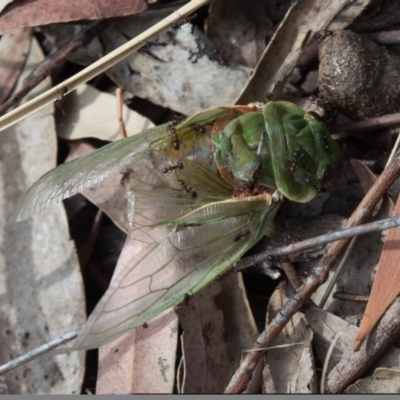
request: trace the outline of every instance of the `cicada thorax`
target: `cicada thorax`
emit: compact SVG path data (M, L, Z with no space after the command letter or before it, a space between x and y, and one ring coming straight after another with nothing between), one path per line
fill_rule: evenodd
M212 136L215 147L215 157L218 168L223 178L235 188L235 195L240 196L244 195L259 194L261 187L264 192L268 187L272 188L275 187L275 183L273 171L270 164L270 154L268 142L268 136L266 133L263 115L259 112L252 111L235 117L227 118L218 122L215 127L216 133Z

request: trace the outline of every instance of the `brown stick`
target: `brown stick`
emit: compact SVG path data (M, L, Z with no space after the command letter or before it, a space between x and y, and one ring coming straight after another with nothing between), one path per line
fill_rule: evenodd
M330 126L329 129L332 135L345 136L350 134L378 130L394 126L400 124L400 113L396 113L379 117L367 119L362 121L358 121L342 125Z
M245 390L251 378L253 370L265 352L259 350L270 346L291 318L311 296L326 280L330 270L336 263L340 254L344 249L350 239L344 239L331 244L322 258L314 274L308 278L306 282L296 290L270 324L267 329L261 333L252 349L253 350L245 355L241 364L228 385L225 392L228 393L240 393ZM349 228L364 222L387 190L400 174L400 153L396 153L395 157L374 184L348 220L344 228Z
M122 138L126 138L127 136L125 125L123 118L124 95L124 89L122 88L117 88L116 93L117 100L118 116L118 121L120 133Z
M372 333L368 339L366 344L361 347L360 351L352 353L352 355L341 361L332 369L327 378L324 393L340 393L350 384L358 378L370 367L395 340L400 335L400 318L398 318L400 311L400 300L398 297L385 314L377 328Z
M85 28L59 49L50 54L27 78L26 82L20 90L16 93L7 101L0 106L0 115L4 114L6 110L14 106L35 87L46 78L64 61L65 61L69 54L76 50L81 45L87 44L89 42L96 36L110 26L114 19L110 19L106 20L98 21L91 24Z

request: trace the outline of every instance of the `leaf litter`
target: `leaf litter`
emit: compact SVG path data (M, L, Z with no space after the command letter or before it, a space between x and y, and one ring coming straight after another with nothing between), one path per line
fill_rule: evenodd
M268 90L293 99L293 92L304 93L286 82L298 59L291 42L277 34L271 39L270 48L277 46L283 49L282 59L274 58L274 66L261 61L262 37L270 37L277 21L267 15L263 25L255 32L253 26L246 28L250 17L241 12L230 42L224 36L224 24L216 22L231 3L222 1L209 8L207 36L197 30L201 23L195 19L189 24L150 39L150 44L111 69L94 84L102 88L119 86L133 95L125 100L134 109L145 114L157 124L170 120L176 112L189 115L216 105L232 104L248 84L257 78L256 90L248 101L265 100ZM286 349L270 350L263 361L265 367L254 370L260 373L259 390L270 388L280 393L317 392L318 366L327 354L318 343L322 339L327 347L339 329L343 331L331 359L330 371L350 353L355 330L365 304L354 306L336 299L328 302L324 311L306 308L307 325L299 312L284 329L286 343L303 343ZM227 351L247 327L251 333L242 345L246 351L256 335L256 322L263 329L259 319L255 322L247 307L239 327L225 321L231 318L219 295L211 293L189 297L188 303L195 302L195 312L180 322L183 329L183 391L194 392L223 391L240 360ZM171 310L165 323L149 321L147 327L139 328L100 350L100 362L97 393L174 392L176 349L180 334L174 314ZM351 158L361 157L373 166L379 165L386 154L377 152L372 144L375 137L347 143L343 164L339 170L336 185L328 194L322 193L312 203L301 206L289 204L285 207L286 219L308 216L318 219L319 214L329 212L347 218L363 194L355 180L347 162ZM107 108L111 109L114 99L109 94L83 95L94 90L82 87L75 98L67 96L63 105L65 116L57 110L57 129L60 136L72 140L94 137L104 140L115 140L119 134L116 114L104 115ZM91 42L70 56L70 63L88 65L171 12L160 8L126 17ZM296 51L302 50L314 32L326 28L342 31L367 7L368 2L333 2L332 9L316 10L299 0L299 6L306 9L296 17L292 12L282 23L282 30L298 25L307 12L319 18L310 18L304 38L294 35ZM380 233L373 236L360 239L342 276L336 285L336 290L368 295L382 243ZM42 14L40 20L33 19L27 24L22 11L11 13L16 19L8 30L38 25L46 38L45 46L60 46L78 30L78 26L48 25L55 22L92 19L82 12L77 15L49 9L49 14ZM126 211L126 197L120 175L103 181L102 185L86 190L89 200L98 205L124 232L130 232ZM268 305L268 315L276 313L288 299L282 286L278 286L271 298L273 282L264 277L256 279L271 287L267 296L265 286L261 291L254 282L249 284L251 274L245 273L247 292L237 286L238 299L245 305L250 298L251 309L255 316L264 315ZM9 393L64 393L70 390L60 384L60 378L55 378L57 384L55 389L27 385L18 387L2 380L2 385ZM208 341L220 343L219 371L212 379L205 379L205 385L197 388L196 375L210 376L215 361L203 361L199 354L206 355L205 360L217 355L207 345ZM128 133L138 133L151 122L130 110L130 120L125 119ZM103 14L93 11L93 15L102 18L126 15L121 9L110 14L105 0ZM302 260L299 274L312 272L318 262ZM328 318L337 318L330 328L333 336L317 327ZM82 317L84 300L72 304L70 294L66 302ZM128 14L134 14L145 9L141 2L132 2ZM296 239L288 227L281 235L286 243ZM64 324L59 333L80 325L75 318L73 325ZM69 378L68 383L78 393L80 383ZM312 298L317 304L321 297L322 285ZM178 316L191 308L182 303L178 311ZM70 64L64 64L61 75L68 76ZM55 330L54 317L47 317L48 326ZM232 6L225 22L235 17ZM28 329L16 321L13 329ZM123 253L136 243L130 243L128 238ZM259 76L269 76L270 87ZM254 63L258 62L253 77L249 80ZM93 120L104 121L97 128ZM366 364L360 363L359 371L364 371ZM341 105L341 111L346 114L346 107ZM213 305L213 297L221 310ZM37 344L46 340L35 338ZM305 275L300 275L300 281L306 280ZM24 1L14 7L24 7ZM343 348L343 336L348 344ZM318 351L313 354L312 343ZM137 131L129 122L136 123ZM248 32L242 38L239 32ZM14 343L22 342L17 336ZM50 296L45 303L52 303ZM387 367L397 366L388 362ZM57 334L51 330L51 338ZM315 318L311 324L310 314Z

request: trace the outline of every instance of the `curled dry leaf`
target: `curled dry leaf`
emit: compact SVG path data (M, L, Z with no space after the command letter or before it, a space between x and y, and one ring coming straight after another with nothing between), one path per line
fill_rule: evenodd
M62 2L51 0L20 0L11 4L2 11L0 15L0 35L23 28L62 22L66 22L80 20L91 20L125 16L130 15L144 11L147 7L146 1L142 0L120 0L111 2L106 0L71 0L67 2Z
M300 0L295 3L288 12L264 52L250 80L236 102L240 104L244 104L256 101L266 101L267 94L271 94L271 99L276 99L281 97L282 91L285 84L296 64L298 58L308 42L315 33L326 28L334 17L340 12L347 2L342 0L319 1L311 0Z

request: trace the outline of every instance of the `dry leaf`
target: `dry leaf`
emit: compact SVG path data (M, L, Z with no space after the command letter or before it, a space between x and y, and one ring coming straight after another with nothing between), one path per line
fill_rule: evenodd
M227 351L223 334L224 330L223 315L221 311L216 308L213 299L221 290L219 282L213 282L198 293L192 296L185 302L178 307L177 312L179 317L179 321L184 331L182 337L182 354L184 361L184 366L185 370L181 393L221 393L224 389L229 379L229 361Z
M2 12L5 7L14 0L0 0L0 12Z
M226 59L231 63L239 64L254 68L265 48L265 39L267 35L267 31L271 29L273 24L267 12L269 6L268 2L261 0L254 0L251 2L245 2L241 0L226 0L211 3L207 23L207 36L213 41L222 57Z
M345 393L354 393L361 394L359 393L378 394L389 394L400 393L399 381L400 377L400 369L377 368L374 372L372 376L361 379L356 382L348 387L345 391Z
M270 369L268 364L266 364L264 368L262 373L263 381L262 392L264 393L273 394L271 393L276 393L276 389L273 380Z
M400 281L398 261L400 251L399 247L400 233L399 228L391 228L388 232L383 248L369 299L361 324L354 343L354 349L358 350L363 342L381 317L400 292ZM400 214L400 199L398 199L393 215Z
M0 260L0 291L2 295L1 308L1 351L3 363L81 325L85 319L85 302L80 271L74 246L70 239L66 217L62 204L21 223L13 224L10 218L18 200L27 189L44 173L56 165L56 140L52 108L48 107L2 133L2 144L0 148L3 209L0 225L2 241L2 256ZM2 377L7 393L42 394L80 393L84 370L84 353L76 353L59 357L43 357L18 369L8 372ZM37 43L33 40L29 57L19 83L21 85L25 76L44 58ZM51 86L48 78L31 93L33 97Z
M176 354L178 339L178 320L174 310L170 309L165 311L148 323L146 328L138 328L122 336L113 342L101 347L99 351L99 366L96 390L96 394L120 394L159 393L164 394L173 393L175 374Z
M6 101L14 87L20 75L26 61L28 55L31 42L31 29L25 29L16 32L3 35L0 41L0 75L2 84L0 88L0 104Z
M329 360L328 371L330 371L338 362L347 358L352 354L351 344L357 328L344 320L332 314L315 307L306 310L306 319L314 333L314 344L318 355L321 362L324 362L329 348L337 333L340 332L340 336L337 341Z
M243 356L243 351L247 350L253 345L254 341L258 335L258 330L247 298L246 289L243 280L242 274L235 271L224 276L220 282L221 286L221 293L215 299L216 305L223 311L224 331L224 339L227 348L229 361L229 376L233 375Z
M105 394L116 393L172 393L175 374L176 353L178 334L177 315L171 310L167 310L148 322L147 328L138 328L99 348L99 374L97 392ZM120 256L114 273L114 277L118 276L119 271L122 271L132 258L136 254L141 250L140 243L128 237Z
M275 388L277 393L316 393L316 379L314 361L312 350L313 334L304 318L301 314L297 313L292 318L291 323L286 326L274 342L275 348L268 350L266 357L266 363L268 364ZM270 300L268 307L268 323L278 313L282 306L288 299L281 284L275 291ZM281 349L280 345L290 345ZM270 386L270 383L266 382L263 386Z
M236 101L237 104L244 104L256 101L266 101L268 92L272 95L271 99L277 99L281 96L284 85L292 72L301 53L313 35L317 32L326 28L331 21L340 11L346 4L348 0L333 0L327 1L317 0L298 0L289 10L264 52L248 84Z
M66 22L80 20L91 20L125 16L143 12L147 7L147 3L143 0L120 0L111 2L106 0L70 0L67 2L61 2L57 0L20 0L9 5L0 15L0 34L2 34L22 28L49 24L59 22Z
M364 354L361 358L357 357L359 353L354 353L352 349L353 340L357 332L357 327L334 315L316 307L311 307L306 310L306 319L314 333L314 345L320 360L324 362L326 358L328 350L337 334L341 334L336 342L329 360L328 369L328 374L338 363L345 364L349 364L355 368L363 369L368 362L368 357ZM399 368L400 362L400 350L391 345L387 350L379 359L373 367ZM342 377L347 380L347 375ZM353 372L357 375L357 369Z
M63 107L64 115L60 116L57 121L57 132L60 137L70 140L93 137L107 141L113 141L122 138L118 126L118 109L116 96L103 92L98 91L89 85L83 85L73 92L64 100ZM128 136L141 132L154 126L154 124L147 118L132 110L124 106L123 119Z

